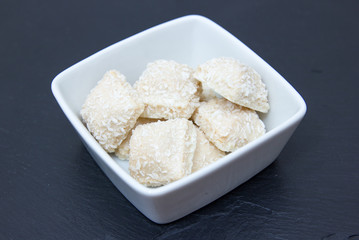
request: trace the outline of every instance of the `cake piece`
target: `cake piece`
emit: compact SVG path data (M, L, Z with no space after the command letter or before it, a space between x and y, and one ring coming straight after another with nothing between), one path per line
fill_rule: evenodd
M207 83L203 82L201 82L200 87L200 101L209 101L211 99L216 98L218 97L215 91L208 86Z
M130 144L129 146L131 135L132 137L132 131L139 125L145 124L153 122L159 121L158 119L140 118L142 117L138 118L136 123L132 130L128 133L127 137L122 142L117 149L116 148L115 154L119 159L123 160L127 160L129 159L130 149Z
M105 73L103 77L98 83L96 87L92 89L81 109L80 113L84 122L91 133L103 148L109 153L114 152L126 137L128 133L134 126L138 118L142 113L144 109L144 105L136 92L126 80L125 76L116 70L112 70Z
M197 171L202 168L208 165L225 156L226 154L222 151L220 150L210 142L209 141L203 132L197 127L196 126L197 138L197 142L193 160L192 173Z
M265 126L255 111L235 104L225 99L212 99L207 102L202 102L200 106L196 111L192 117L194 121L200 128L211 142L219 149L226 152L232 152L259 137L265 134Z
M180 64L174 61L158 60L148 64L147 67L138 80L134 85L134 87L140 95L145 105L145 109L141 117L150 118L165 119L184 118L189 119L194 111L198 107L199 99L199 95L198 90L199 82L193 78L193 70L188 66L184 64Z
M201 82L206 83L209 87L222 96L232 102L251 109L265 113L269 111L268 92L265 85L262 80L260 75L252 68L241 63L235 59L226 57L212 59L203 64L199 65L194 73L194 77Z
M129 167L130 175L140 183L146 186L153 187L161 186L170 183L190 174L192 170L193 158L196 147L197 135L195 127L192 122L182 118L183 119L173 119L165 121L161 121L137 126L133 132L130 141L130 150Z

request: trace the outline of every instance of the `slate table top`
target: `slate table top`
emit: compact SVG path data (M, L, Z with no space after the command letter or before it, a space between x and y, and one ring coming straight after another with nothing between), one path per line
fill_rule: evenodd
M248 1L128 1L55 1L35 0L31 1L0 1L0 210L0 239L331 239L359 239L359 129L358 125L359 55L359 1L266 1L262 0ZM83 145L57 104L50 90L51 81L61 71L107 46L160 23L189 14L200 14L215 21L241 40L278 71L304 98L308 107L307 114L295 133L274 163L250 180L214 202L175 222L163 225L153 223L136 210L113 185L96 164Z

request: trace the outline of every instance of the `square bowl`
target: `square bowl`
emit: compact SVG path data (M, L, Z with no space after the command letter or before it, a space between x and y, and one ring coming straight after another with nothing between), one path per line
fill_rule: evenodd
M269 65L240 41L223 28L207 18L196 15L189 15L158 25L112 45L68 68L55 77L51 87L56 100L75 129L89 152L100 167L118 189L137 209L154 222L164 224L178 219L202 207L227 193L249 179L262 170L275 160L306 113L306 105L303 99L293 87ZM116 69L125 75L128 81L132 84L138 79L148 63L158 59L174 60L194 67L212 58L222 56L233 57L252 67L260 74L268 89L271 108L269 113L260 115L267 129L267 133L261 137L208 166L180 180L158 188L148 188L140 184L129 175L128 168L128 162L119 160L113 155L106 153L92 136L82 122L79 112L86 97L107 70Z

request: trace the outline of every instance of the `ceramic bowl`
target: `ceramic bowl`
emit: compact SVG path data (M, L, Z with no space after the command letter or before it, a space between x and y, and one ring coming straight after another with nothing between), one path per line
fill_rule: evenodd
M206 205L227 193L252 177L272 163L277 157L306 113L306 104L296 90L279 74L269 65L239 40L217 24L207 18L196 15L190 15L167 22L151 28L112 45L68 68L55 77L52 83L52 91L61 108L77 132L87 149L99 166L123 195L141 212L154 222L164 224L178 219ZM102 77L107 70L116 69L123 73L132 84L137 80L149 62L159 59L174 60L194 67L212 58L222 56L233 57L250 66L260 73L268 89L271 108L267 114L260 114L267 130L266 134L205 168L173 183L157 188L148 188L140 184L128 174L128 162L119 160L114 156L105 152L92 136L81 121L80 109L90 91Z

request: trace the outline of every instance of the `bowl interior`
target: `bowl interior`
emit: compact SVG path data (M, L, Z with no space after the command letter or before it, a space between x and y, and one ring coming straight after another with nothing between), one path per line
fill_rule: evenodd
M242 62L251 66L260 73L268 89L271 108L268 114L260 114L268 132L279 127L295 115L302 108L301 98L291 86L273 69L257 55L237 39L221 27L206 18L198 16L191 16L178 19L162 24L133 36L117 43L91 56L66 70L55 78L53 85L57 92L57 99L61 98L60 104L69 118L81 124L80 111L81 107L90 91L102 77L105 72L111 69L117 69L126 76L128 81L132 84L137 80L149 62L159 59L174 60L181 63L185 63L193 67L215 57L225 56L237 58ZM128 163L121 161L112 156L127 173Z

